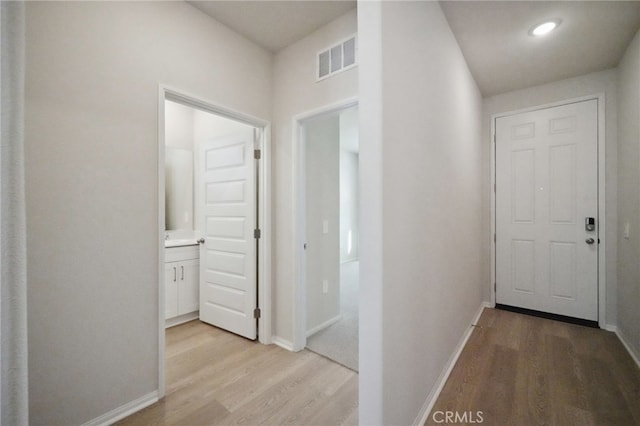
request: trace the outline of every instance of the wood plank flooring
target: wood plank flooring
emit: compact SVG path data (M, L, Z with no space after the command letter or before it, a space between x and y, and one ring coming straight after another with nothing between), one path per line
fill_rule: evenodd
M274 345L264 346L197 321L188 323L168 329L166 333L166 395L163 400L121 421L118 425L284 425L358 425L358 374L342 366L309 351L292 353Z
M622 426L640 425L640 371L615 334L607 331L492 309L485 309L428 418L426 425L443 424L447 411L459 414L459 420L466 414L466 422L450 422L445 424L465 424L478 423L477 411L481 411L483 425L530 425L587 426L591 425Z

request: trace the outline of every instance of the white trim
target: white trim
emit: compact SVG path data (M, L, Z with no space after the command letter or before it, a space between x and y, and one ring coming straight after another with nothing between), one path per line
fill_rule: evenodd
M492 114L491 119L490 147L492 151L490 156L491 164L491 183L490 187L491 203L491 280L490 285L491 305L495 307L496 299L495 289L496 275L496 258L495 254L496 246L493 236L496 232L496 225L495 194L494 190L496 170L495 153L495 123L497 118L580 102L591 100L597 100L598 109L598 237L600 241L598 252L598 323L600 328L606 328L606 292L607 288L606 263L606 164L605 150L606 144L605 119L605 93L597 93L596 94L578 97L556 102L544 104L502 113Z
M83 426L108 426L118 421L159 401L158 392L154 391L137 399L127 403L108 412L96 418L85 423Z
M199 311L196 311L174 317L165 320L165 329L169 328L195 320L199 318Z
M158 162L157 166L158 186L158 232L157 237L158 259L158 359L158 398L163 398L165 394L165 295L164 279L165 255L165 225L166 221L165 214L165 90L161 84L158 89Z
M615 333L617 333L617 326L609 324L607 324L606 326L605 324L604 330Z
M302 127L308 119L316 118L336 113L351 107L358 105L358 97L352 97L309 111L294 116L292 120L292 153L293 165L292 170L293 192L292 215L295 224L293 236L294 257L293 262L294 289L293 296L293 351L301 351L306 345L306 281L305 277L306 269L305 252L303 247L306 239L305 182L304 168L305 148L305 142L303 136Z
M478 321L484 309L490 307L487 302L482 302L478 310L474 316L470 324L443 369L435 385L432 389L416 418L413 423L413 425L422 425L426 424L430 413L455 365L473 331L473 327Z
M640 368L640 354L636 352L635 353L634 347L629 344L625 334L619 329L616 327L615 331L614 331L625 348L638 367Z
M334 324L342 319L342 315L340 314L311 329L307 330L306 335L307 338L330 326Z
M259 306L261 313L261 318L258 324L258 341L263 344L272 344L272 286L271 281L272 273L271 269L272 245L271 212L271 128L270 124L266 124L262 129L259 145L261 150L261 160L259 190L259 208L258 221L261 232L259 243L258 270L259 290L258 288Z
M278 336L272 336L272 344L274 344L288 351L292 352L296 352L294 349L293 343L290 341L282 338Z
M270 122L198 97L165 85L160 84L158 88L158 230L158 257L159 261L158 270L159 289L158 302L158 398L165 397L165 329L164 306L164 266L165 184L165 174L164 106L165 100L170 100L253 126L262 130L259 142L263 160L258 191L259 195L259 225L262 232L259 242L259 272L258 279L260 284L259 293L259 306L261 313L258 329L259 343L268 344L272 342L271 329L272 316L271 307L271 216L270 207L271 163Z

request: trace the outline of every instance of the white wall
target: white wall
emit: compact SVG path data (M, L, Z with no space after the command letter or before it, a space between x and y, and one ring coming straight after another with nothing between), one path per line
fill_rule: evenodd
M358 222L359 210L358 206L359 196L358 190L359 182L359 161L358 154L342 149L340 151L340 259L341 263L358 260L359 246L358 242L359 236L359 227Z
M358 131L358 112L357 107L353 107L340 113L340 262L357 261L359 253L359 226L358 222L359 210L359 195L358 191L359 181L359 171L358 146L359 142Z
M384 245L382 229L383 225L383 136L382 115L383 111L382 84L383 80L382 59L382 2L358 1L359 64L358 75L359 108L360 176L359 186L360 202L360 244L359 323L359 412L359 424L372 426L383 423L384 380L383 363L383 249Z
M307 333L340 315L340 151L339 116L333 115L309 121L304 126L305 152L306 234L307 247L306 254L306 284L307 316L306 327ZM328 282L328 293L323 293L323 279ZM323 224L326 220L328 233L324 233Z
M273 291L272 295L274 308L273 331L276 339L286 344L292 344L294 336L294 318L293 301L294 287L297 281L296 265L292 261L294 257L294 201L293 184L295 180L294 171L294 147L292 133L293 117L298 115L357 95L357 80L358 66L319 82L315 81L316 52L357 32L355 9L303 39L277 53L274 58L272 91L278 95L273 98L272 113L273 117L272 130L273 232L274 237L273 254Z
M606 300L607 324L615 326L617 314L616 289L617 275L616 268L617 234L617 141L616 69L600 72L486 98L483 103L483 126L484 162L483 188L484 200L483 211L486 215L483 219L486 246L491 247L490 222L490 181L491 135L491 115L599 93L605 93L606 183L606 247L607 277ZM482 276L486 279L484 289L484 300L490 300L491 284L490 280L489 257L482 262L487 266ZM486 254L491 255L487 249Z
M186 106L172 101L165 101L165 146L175 148L193 151L194 145L194 114L195 110L191 107Z
M165 162L165 229L170 231L170 238L192 238L194 222L193 186L194 166L194 108L170 101L165 101Z
M158 389L158 243L158 86L159 82L259 118L270 119L271 55L184 2L28 2L27 9L26 142L26 171L29 287L28 291L30 418L32 424L81 424Z
M386 2L369 4L364 1L358 8L367 15L359 19L360 35L380 39L379 47L369 43L361 49L362 70L360 117L361 123L360 153L362 213L361 218L361 269L366 270L382 253L382 281L361 279L370 288L360 293L361 323L370 328L381 327L381 337L376 330L362 330L360 352L360 421L364 424L410 424L418 420L449 358L467 330L482 301L483 252L487 249L477 213L482 209L482 185L481 96L438 3L432 2ZM377 139L367 127L381 122L382 140ZM366 179L377 174L382 177L382 195L375 187L378 181ZM375 317L378 304L382 307L382 323ZM372 68L377 62L383 69L382 75ZM381 350L383 359L368 358ZM381 229L376 226L381 213ZM382 107L370 104L378 101ZM382 240L375 235L382 232Z
M640 359L640 291L640 212L640 43L640 31L627 50L619 66L618 107L618 164L619 194L618 265L618 331L635 354L636 359ZM630 231L628 240L623 237L625 223L629 223Z

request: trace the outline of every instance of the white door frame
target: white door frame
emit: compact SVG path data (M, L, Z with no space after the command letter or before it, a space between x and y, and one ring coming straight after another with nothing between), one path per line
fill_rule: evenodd
M259 252L258 261L258 287L259 306L261 313L258 329L260 344L272 344L271 277L271 208L270 202L271 164L270 122L200 98L161 84L158 93L158 220L157 228L158 263L158 363L158 387L159 399L165 395L165 309L164 273L165 207L165 100L173 101L247 124L262 130L260 140L261 158L258 191L259 198L258 207L258 221L261 233L258 245Z
M496 176L496 119L503 117L590 100L597 100L598 126L598 230L598 235L600 242L598 249L598 324L600 328L605 329L606 325L606 227L606 168L605 147L606 143L605 132L605 96L603 92L597 94L579 97L551 103L491 115L491 118L491 211L491 306L495 307L496 301L496 243L495 239L496 227L496 196L495 192Z
M305 348L307 339L306 330L307 307L306 300L306 260L304 246L306 235L306 196L305 173L305 152L306 142L304 138L303 127L306 122L312 119L336 113L358 105L358 97L352 97L309 111L294 116L292 124L293 152L293 216L295 223L293 236L294 258L293 264L295 281L294 286L293 311L294 315L292 351L299 351Z

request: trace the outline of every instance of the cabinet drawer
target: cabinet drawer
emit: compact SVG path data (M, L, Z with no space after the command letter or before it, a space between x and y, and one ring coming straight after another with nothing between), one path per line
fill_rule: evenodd
M195 245L191 246L185 246L177 247L165 248L165 262L173 262L187 260L195 259L199 259L199 245Z

